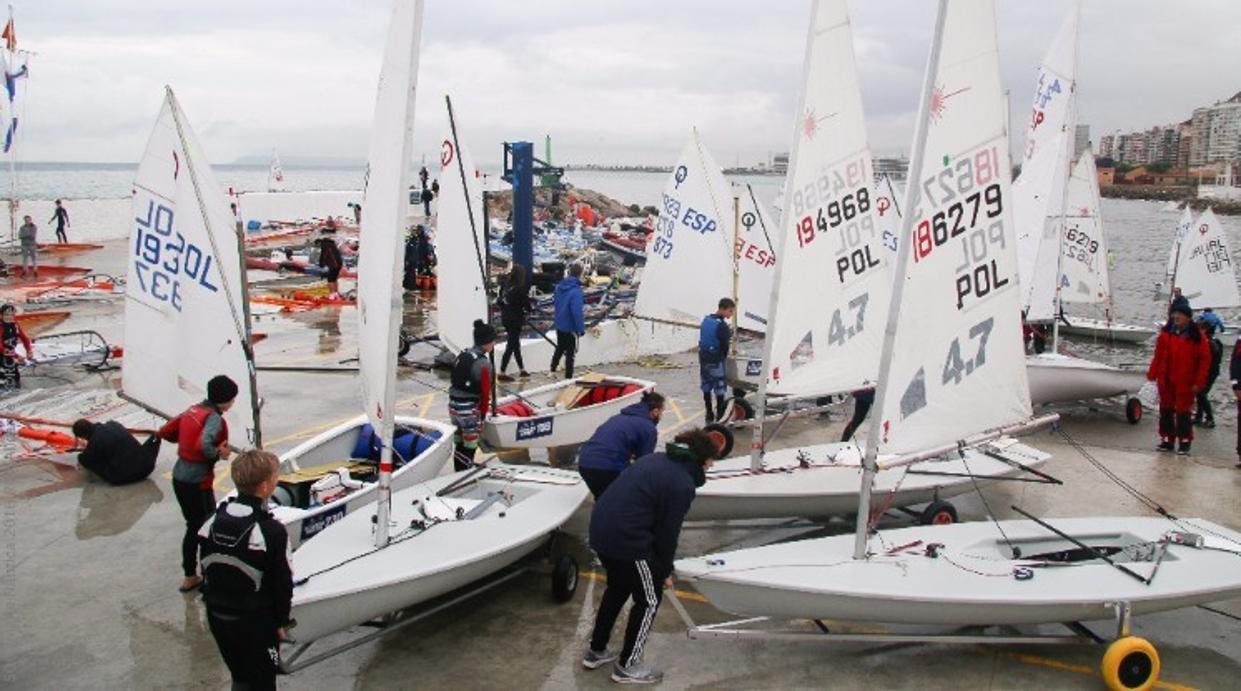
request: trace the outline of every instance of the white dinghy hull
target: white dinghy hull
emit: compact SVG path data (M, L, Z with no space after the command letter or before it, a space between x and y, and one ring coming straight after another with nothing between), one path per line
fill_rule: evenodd
M585 335L578 339L578 348L575 359L575 368L587 367L604 364L631 361L637 358L678 353L697 347L698 329L627 317L617 319L606 319L587 329ZM530 363L550 363L555 345L546 338L522 339L523 359ZM548 337L554 340L555 332L549 332Z
M1073 544L1029 520L1003 521L1003 530L1027 558L1013 559L993 523L976 522L883 531L885 551L866 560L853 560L854 535L849 534L679 560L675 565L678 577L690 580L716 607L738 615L928 625L1027 625L1115 619L1114 603L1129 603L1134 614L1154 613L1241 596L1241 570L1236 569L1241 534L1200 519L1182 519L1177 525L1163 518L1095 517L1046 520L1054 527L1094 547L1122 545L1151 556L1150 560L1129 560L1123 565L1145 578L1154 570L1160 539L1172 529L1205 535L1206 545L1226 552L1170 544L1149 586L1099 560L1060 562L1032 557L1075 548ZM937 558L926 556L926 544L941 543ZM1020 579L1013 575L1018 568L1027 569L1031 577Z
M1045 353L1026 357L1031 402L1035 405L1096 399L1136 393L1145 382L1145 371L1124 370L1101 363L1059 354Z
M435 494L467 477L474 470L446 475L393 494L391 514L394 533L389 545L376 550L372 534L373 511L359 511L334 524L292 556L295 584L292 615L299 623L293 633L303 644L452 591L514 563L535 551L577 511L589 492L576 473L546 468L496 465L478 472L473 481L440 501ZM432 513L441 512L446 519L419 532L408 529L413 520L427 520L413 501L424 500ZM485 498L493 492L512 492L514 501L486 504ZM466 518L452 520L457 506L466 510ZM481 506L481 515L469 517L468 511Z
M624 385L632 391L603 402L571 408L552 407L557 398L567 389L578 385L582 378L567 380L523 391L518 395L505 396L497 401L497 408L520 402L535 410L535 415L524 417L501 414L486 418L481 435L488 447L500 449L553 447L582 443L588 440L598 427L625 407L639 401L644 393L654 389L655 382L620 376L607 376L604 380L607 385L615 384Z
M708 482L698 490L686 520L730 520L791 517L822 518L857 514L861 475L859 446L852 443L830 443L808 447L784 449L766 453L764 471L751 473L749 457L734 457L717 461L707 475ZM1001 439L979 448L967 449L964 456L930 460L902 468L881 471L875 476L874 491L878 504L899 507L922 504L974 491L973 475L980 485L1023 472L1019 467L987 455L987 451L1030 468L1042 466L1051 456L1012 439ZM805 458L810 467L801 467L800 458ZM837 463L830 462L833 456L842 459Z
M280 471L282 475L328 464L346 465L354 460L352 456L360 431L368 422L366 415L360 415L300 444L280 456ZM308 509L285 506L274 507L275 516L285 524L289 534L290 548L295 549L332 523L361 508L374 503L377 490L376 483L368 483L363 487L333 501ZM396 427L436 431L440 435L421 454L393 470L391 478L393 491L426 481L438 475L452 454L454 427L441 422L398 415L395 419Z
M1156 334L1154 330L1150 328L1095 319L1076 317L1069 317L1067 323L1061 323L1059 330L1061 334L1076 336L1099 340L1138 344L1144 343L1152 339Z

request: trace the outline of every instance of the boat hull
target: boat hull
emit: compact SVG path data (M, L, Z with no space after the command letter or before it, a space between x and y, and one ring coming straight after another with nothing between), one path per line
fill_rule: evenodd
M293 634L303 643L418 604L471 583L512 564L534 552L572 516L586 498L588 490L575 473L547 468L496 466L502 472L512 472L521 480L485 479L468 489L476 499L506 488L515 494L512 505L497 505L477 518L440 522L415 535L401 536L400 531L418 516L412 501L432 496L467 476L469 471L443 476L392 495L392 519L396 535L385 549L375 550L371 522L373 512L360 512L343 519L293 555L292 561L295 581L310 577L294 589L292 616L299 622Z
M1135 344L1145 343L1155 336L1155 331L1151 328L1087 318L1069 317L1067 323L1062 323L1059 328L1061 334L1083 337L1098 340L1119 342Z
M285 525L289 535L290 549L296 549L333 523L364 507L373 505L378 489L376 483L367 483L364 487L334 501L312 508L276 507L274 513ZM366 416L359 416L324 432L284 453L280 457L282 475L303 468L338 462L342 465L348 463L360 429L369 422ZM395 469L392 474L391 485L394 491L406 488L437 477L453 453L452 437L455 428L440 422L405 416L396 416L396 425L436 430L441 435L431 446L411 461Z
M718 461L708 474L708 482L698 490L686 520L726 520L801 517L821 519L856 514L862 470L857 462L861 452L855 444L833 443L808 447L784 449L765 454L765 472L749 473L749 457L734 457ZM908 475L904 469L882 470L876 475L874 489L880 503L896 507L917 505L974 491L974 481L969 477L918 473L954 473L975 475L980 485L995 481L990 479L1015 475L1022 471L1012 465L988 456L975 448L965 451L965 458L936 459L911 466ZM1010 439L996 445L994 452L1028 467L1039 467L1051 458L1048 454ZM828 458L842 453L850 459L831 466ZM808 459L809 468L799 466L799 456Z
M595 326L588 328L585 335L578 340L578 349L575 360L575 367L586 367L608 363L623 362L654 355L664 355L686 351L696 346L698 334L696 328L692 328L648 321L628 317L601 321ZM522 340L523 358L527 363L550 363L555 344L541 337ZM548 339L555 339L555 333L548 333Z
M1241 596L1241 573L1235 568L1236 554L1172 545L1149 586L1098 560L1064 563L1028 558L1012 560L994 523L978 522L939 526L923 526L882 532L884 546L914 545L853 561L854 536L849 534L679 560L675 566L679 577L689 579L716 607L738 615L929 625L1024 625L1114 619L1116 602L1129 603L1134 614L1153 613ZM1046 519L1052 526L1092 545L1153 543L1178 526L1162 518L1097 518ZM1029 556L1073 547L1033 521L1003 521L1003 532ZM1207 536L1207 544L1241 550L1241 534L1200 519L1181 520L1180 530L1196 530ZM1152 571L1152 561L1134 561L1125 565L1144 577ZM937 558L926 557L925 544L942 544ZM1018 580L1012 573L1018 567L1029 569L1032 577ZM883 549L872 539L871 549Z
M561 391L574 384L576 380L569 380L522 391L520 395L508 396L497 400L497 407L520 400L537 406L547 412L529 417L518 417L503 415L489 417L484 423L481 435L485 443L492 448L543 448L583 443L588 440L598 427L625 407L641 400L642 395L655 387L655 382L627 377L609 376L606 381L640 386L638 390L597 404L571 409L551 409L551 405Z
M1058 354L1046 353L1026 358L1031 401L1035 405L1096 399L1136 393L1145 382L1145 372L1133 370L1124 370L1100 363Z

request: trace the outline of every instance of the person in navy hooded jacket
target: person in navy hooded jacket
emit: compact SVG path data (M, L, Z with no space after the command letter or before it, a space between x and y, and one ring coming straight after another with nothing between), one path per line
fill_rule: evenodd
M549 370L554 374L563 355L565 362L565 379L572 379L578 339L585 334L584 313L584 294L580 280L583 271L580 264L572 264L569 269L569 274L556 285L554 292L554 323L557 339Z
M657 427L664 409L665 398L652 390L643 394L640 402L627 406L618 414L605 421L582 447L578 458L579 472L597 501L607 488L633 460L655 452L658 436Z

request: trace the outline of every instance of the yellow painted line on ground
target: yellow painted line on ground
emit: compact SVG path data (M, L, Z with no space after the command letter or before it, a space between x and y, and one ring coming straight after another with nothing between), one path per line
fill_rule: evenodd
M438 392L429 392L423 395L422 403L419 404L416 417L426 417L426 414L430 407L434 402L438 395Z
M978 651L992 652L1001 657L1012 659L1025 664L1041 666L1064 671L1072 672L1101 679L1099 668L1092 666L1065 662L1049 658L1023 653L1018 653L979 647ZM1195 687L1159 680L1154 683L1154 688L1165 689L1172 691L1198 691Z
M674 589L672 592L676 595L678 599L704 603L708 602L706 598L700 594L694 592ZM601 583L606 583L606 574L590 571L586 571L579 574L583 577Z

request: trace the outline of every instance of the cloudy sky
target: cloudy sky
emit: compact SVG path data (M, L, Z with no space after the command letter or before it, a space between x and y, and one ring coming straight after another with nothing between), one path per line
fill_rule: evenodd
M450 93L475 157L482 165L498 162L502 140L554 138L557 162L667 163L675 159L691 126L697 125L723 164L755 162L786 148L800 75L809 5L808 0L638 0L588 3L580 0L429 0L425 19L416 122L417 152L431 154L445 127L443 94ZM278 148L284 158L315 157L364 158L389 6L386 0L212 0L14 0L21 47L35 51L23 125L26 160L132 162L139 156L159 107L164 83L172 86L214 162L225 163ZM1241 3L1234 0L1085 0L1079 60L1080 121L1092 125L1092 136L1186 119L1194 107L1229 97L1241 88L1235 67L1241 63ZM906 150L934 12L931 0L856 0L850 3L872 146L879 154ZM1069 0L998 1L1002 73L1011 93L1014 131L1022 133L1037 65L1070 5Z

